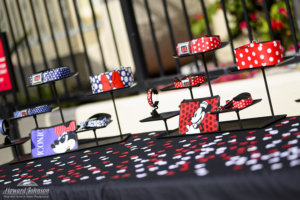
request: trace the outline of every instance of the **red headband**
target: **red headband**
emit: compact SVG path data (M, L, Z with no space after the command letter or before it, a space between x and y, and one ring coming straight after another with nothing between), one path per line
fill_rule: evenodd
M239 69L257 68L255 67L270 66L275 65L283 60L283 46L282 48L281 43L278 39L274 41L266 42L253 42L249 44L244 45L235 49L235 55L237 67Z
M227 100L225 105L224 106L220 106L217 110L234 109L241 109L246 107L252 104L253 102L253 100L250 93L246 92L245 92L243 93L242 93L233 98L231 101Z
M202 75L197 76L185 77L180 80L177 77L174 81L174 86L175 88L179 88L183 87L199 85L200 84L206 82L206 76Z
M157 94L158 94L158 91L156 89L150 88L147 93L147 99L150 106L156 108L158 105L159 101L157 101L153 102L152 97L152 93Z

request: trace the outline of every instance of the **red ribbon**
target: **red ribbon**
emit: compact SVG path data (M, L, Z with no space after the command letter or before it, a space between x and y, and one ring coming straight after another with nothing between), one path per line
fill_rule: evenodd
M103 87L103 91L107 91L111 90L115 88L123 88L124 86L123 82L121 81L121 77L118 71L114 71L113 73L112 71L112 80L111 84L110 82L106 75L104 74L101 75L101 82Z
M77 130L76 129L76 125L75 121L73 121L69 123L68 127L67 127L64 125L60 125L55 127L55 131L53 131L57 134L57 138L58 137L65 132L69 132Z
M280 41L278 40L274 40L276 41L264 42L253 42L249 44L244 45L235 49L235 55L237 67L239 70L242 69L254 68L258 67L269 66L275 65L283 60L283 48Z
M208 51L221 47L221 43L220 36L216 35L217 36L205 36L185 42L181 43L178 43L176 48L177 52L177 55L180 56L193 54L200 53Z

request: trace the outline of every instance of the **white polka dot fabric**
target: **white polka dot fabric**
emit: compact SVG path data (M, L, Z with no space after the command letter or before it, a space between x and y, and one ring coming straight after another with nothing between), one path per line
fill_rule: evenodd
M196 76L186 77L180 80L178 80L178 79L174 81L174 87L177 88L192 86L198 85L202 83L206 82L206 76L202 75L198 76Z
M148 102L151 107L155 107L153 102L152 97L153 88L150 88L147 93L147 98Z
M251 103L252 105L253 100L251 96L249 98L240 100L238 101L232 100L233 106L233 108L237 108L241 109L246 107L250 105Z
M283 60L283 48L280 41L278 40L274 40L276 41L264 42L253 42L249 44L244 45L235 49L235 56L237 67L239 70L259 67L276 65L277 64Z
M179 43L178 43L176 47L177 53L178 56L182 56L189 55L206 52L217 48L221 47L221 43L220 36L216 35L214 36L204 36L187 42Z
M29 78L30 85L35 85L52 81L61 79L66 78L70 76L71 76L71 72L69 68L70 67L65 66L64 67L60 67L48 70L35 74L34 74L31 76Z
M192 49L193 53L199 53L208 51L221 47L221 41L219 36L213 36L209 37L205 36L200 38L192 40Z

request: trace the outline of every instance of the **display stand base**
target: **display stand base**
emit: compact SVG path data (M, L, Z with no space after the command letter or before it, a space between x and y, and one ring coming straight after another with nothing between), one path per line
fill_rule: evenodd
M9 147L13 147L17 145L20 145L26 142L31 138L27 137L21 138L15 140L11 140L7 139L7 137L5 138L5 142L4 144L0 144L0 149Z
M131 135L129 132L128 134L126 134L122 135L122 137L118 135L119 136L108 137L102 138L98 138L98 141L94 140L96 139L87 139L79 140L79 150L90 148L96 147L108 145L116 143L119 143L124 141L128 139ZM98 145L96 146L94 145L98 142Z
M78 140L79 146L79 148L73 151L66 152L66 153L50 155L42 157L37 157L33 158L30 154L23 155L16 158L9 163L9 164L13 164L22 162L26 162L43 158L54 156L59 156L61 155L70 153L86 149L97 148L95 147L110 145L115 143L119 143L125 141L132 135L129 133L127 134L122 135L122 137L118 135L119 136L108 137L102 138L98 138L98 141L94 139L90 139Z
M274 117L270 116L254 118L242 119L240 122L237 120L228 121L220 122L219 123L220 130L216 132L211 132L195 134L181 134L183 135L178 134L178 129L173 130L168 132L168 133L165 131L161 131L159 136L155 137L158 139L162 139L176 137L184 137L198 135L211 134L224 132L231 131L240 131L258 129L264 128L286 117L286 115L275 115ZM242 128L240 127L240 123L242 124Z
M264 128L286 117L286 115L275 115L274 117L270 116L254 118L242 119L241 121L242 129L238 120L228 121L220 122L220 132L232 131L236 131L253 129L257 129Z

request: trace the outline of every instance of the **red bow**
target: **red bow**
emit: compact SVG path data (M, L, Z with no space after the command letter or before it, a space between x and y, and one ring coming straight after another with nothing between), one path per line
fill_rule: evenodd
M76 125L75 121L73 121L69 123L68 127L67 127L64 125L60 125L56 127L55 126L55 131L53 131L57 134L57 138L58 137L65 132L69 132L77 130L76 129Z
M101 77L101 82L103 87L103 91L107 91L111 90L115 88L123 88L124 86L123 82L121 81L121 77L118 71L114 71L112 74L112 83L110 83L110 82L105 74L102 74Z

